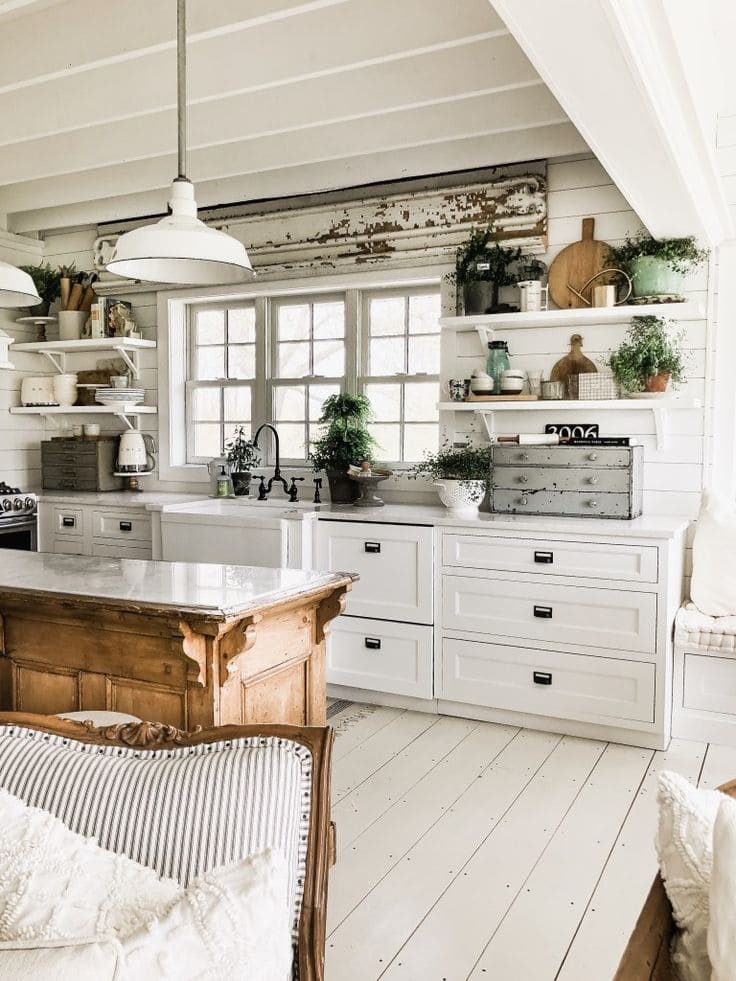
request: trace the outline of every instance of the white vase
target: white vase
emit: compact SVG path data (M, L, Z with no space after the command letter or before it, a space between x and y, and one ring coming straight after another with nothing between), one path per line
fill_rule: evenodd
M53 389L55 400L62 406L68 407L74 405L77 399L77 375L70 373L55 375L53 379Z
M89 313L78 311L61 311L58 313L59 331L59 339L63 341L80 339L85 324L90 315Z
M449 479L445 479L433 482L442 503L450 511L454 513L476 513L483 498L485 490L485 480L473 480L465 481Z

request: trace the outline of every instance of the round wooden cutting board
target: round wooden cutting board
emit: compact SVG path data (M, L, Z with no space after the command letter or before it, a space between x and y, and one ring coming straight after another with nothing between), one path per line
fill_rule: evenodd
M568 284L580 292L590 279L605 268L609 246L604 242L593 239L594 229L594 218L584 218L582 222L582 240L564 248L553 261L549 269L548 278L549 298L560 308L579 308L588 306L568 288Z

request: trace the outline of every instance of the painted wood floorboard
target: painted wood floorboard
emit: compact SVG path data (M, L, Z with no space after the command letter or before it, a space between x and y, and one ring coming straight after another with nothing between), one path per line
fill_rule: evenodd
M352 706L335 717L337 728L333 818L337 821L339 856L330 878L326 981L606 981L612 976L655 873L656 779L661 769L674 769L702 786L714 786L736 776L736 749L676 739L664 753L492 724L375 707Z

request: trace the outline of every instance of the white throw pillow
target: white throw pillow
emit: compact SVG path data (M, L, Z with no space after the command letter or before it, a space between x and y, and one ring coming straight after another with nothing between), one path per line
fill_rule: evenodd
M288 867L284 857L271 851L214 870L194 880L186 891L173 880L159 878L155 872L124 857L102 850L96 843L69 830L59 819L0 790L0 941L28 941L42 949L50 940L112 935L122 942L126 963L124 978L187 981L285 981L290 975L292 954Z
M709 897L712 863L713 825L724 795L715 790L699 790L684 778L673 772L664 771L660 774L658 790L659 820L656 842L661 876L672 907L674 920L680 930L673 944L673 961L683 981L710 981L711 971L707 950L707 935L709 915Z
M736 615L736 564L733 560L736 550L736 509L733 504L721 499L709 492L704 491L693 542L693 570L691 586L691 599L704 614L717 617Z
M14 941L0 944L0 981L75 981L124 981L124 955L120 943L113 938L99 939L87 940L58 940L22 942Z
M736 962L736 801L725 796L720 805L715 822L713 840L713 868L710 891L710 920L708 934L708 951L713 970L712 981L732 981Z

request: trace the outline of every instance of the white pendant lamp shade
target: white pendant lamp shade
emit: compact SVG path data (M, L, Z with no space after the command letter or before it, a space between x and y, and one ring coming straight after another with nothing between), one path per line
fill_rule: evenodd
M29 274L16 267L0 261L0 308L18 308L32 306L41 303L41 299L37 292L34 282Z
M197 218L197 210L192 183L185 179L178 178L173 181L170 199L171 214L154 224L135 229L120 236L107 267L108 271L130 279L180 285L203 285L234 284L251 278L254 273L244 245L231 236L209 227Z

